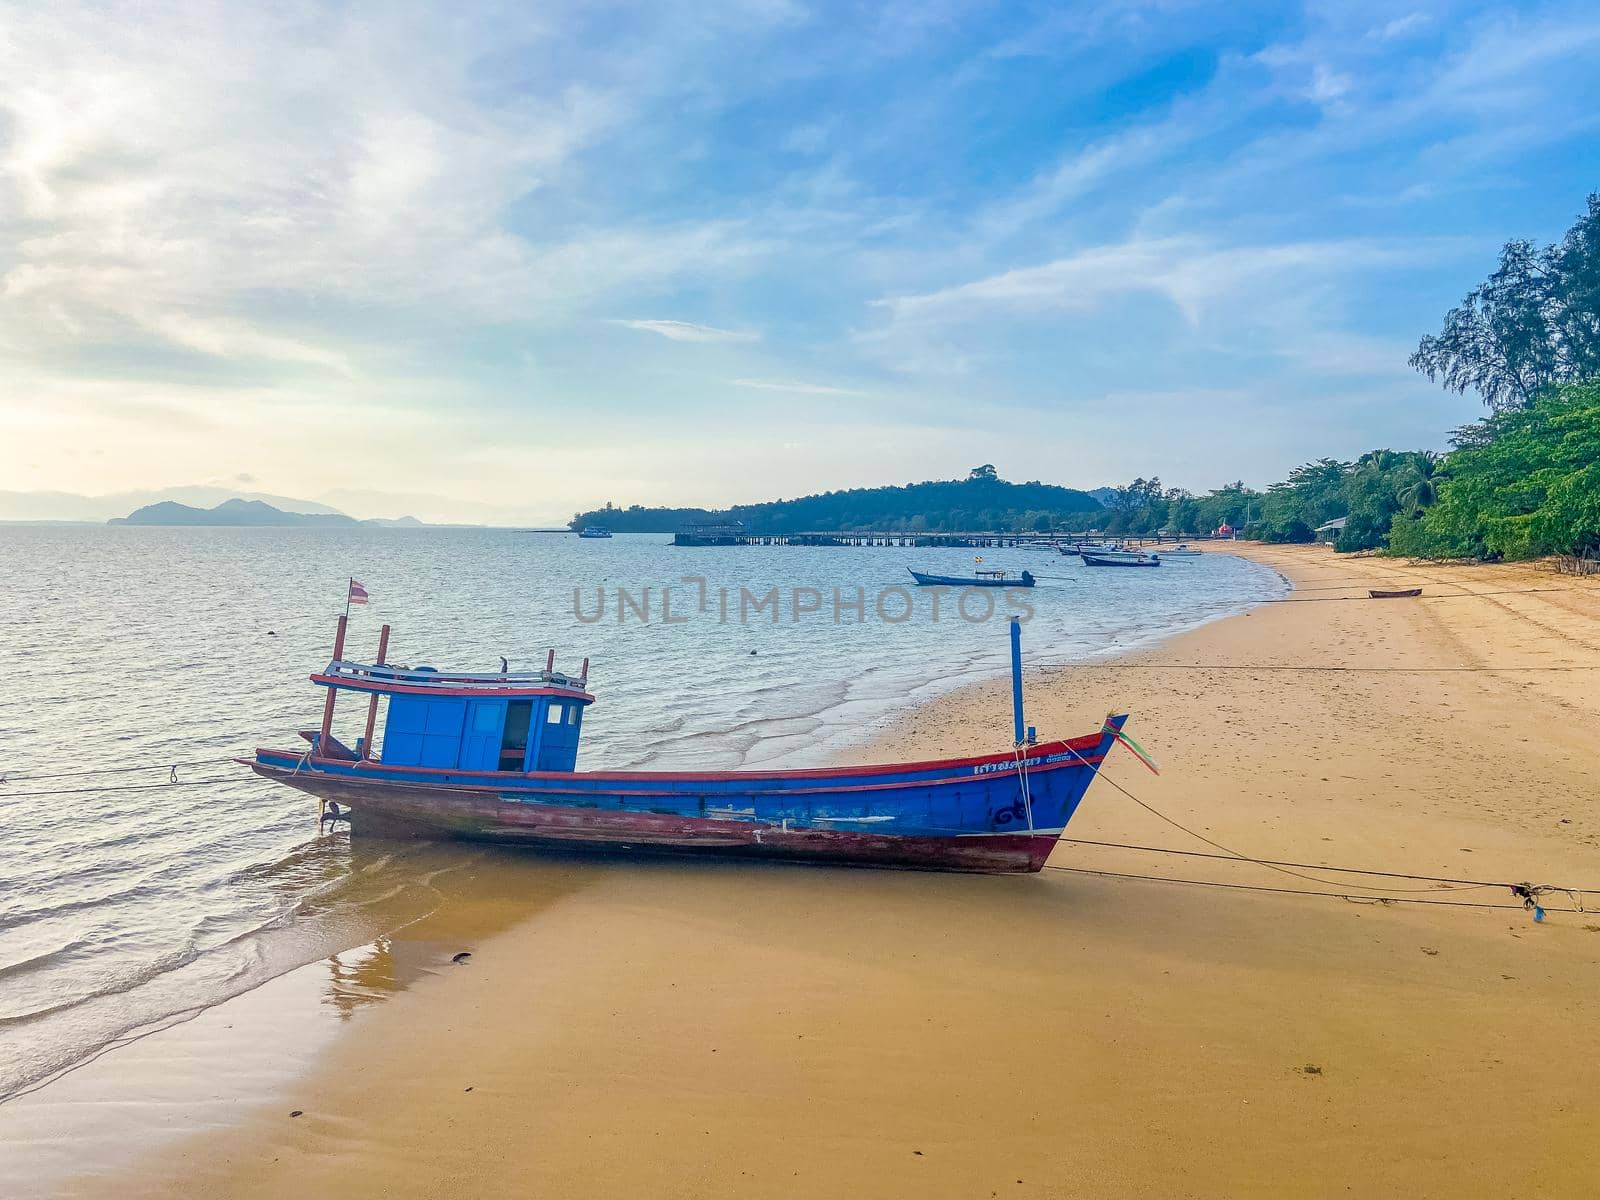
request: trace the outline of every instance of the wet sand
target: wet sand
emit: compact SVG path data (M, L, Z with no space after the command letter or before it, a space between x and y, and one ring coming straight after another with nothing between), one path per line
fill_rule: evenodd
M543 862L486 856L477 870L494 885L431 918L430 942L473 951L467 963L430 968L386 1002L365 1007L308 1071L126 1168L80 1179L76 1194L131 1196L1198 1196L1592 1196L1600 1165L1600 915L1554 914L1537 926L1524 911L1357 903L1375 894L1506 904L1508 893L1305 872L1311 880L1255 866L1063 844L1052 866L1349 893L1351 900L1193 886L1059 870L1021 879L720 864ZM1130 730L1163 764L1159 779L1124 753L1107 777L1187 826L1254 855L1436 875L1600 885L1600 691L1593 671L1487 672L1460 668L1600 664L1600 584L1525 567L1417 567L1309 548L1245 547L1297 583L1291 599L1191 632L1124 661L1035 673L1028 685L1029 718L1045 736L1089 731L1112 709L1134 712ZM999 682L915 713L857 757L881 760L990 749L1010 726L1006 689ZM1100 781L1071 828L1075 838L1207 850ZM1337 600L1418 582L1421 601ZM508 872L540 884L538 904L522 902ZM1252 670L1266 665L1362 668L1311 672ZM1176 586L1174 562L1151 585Z

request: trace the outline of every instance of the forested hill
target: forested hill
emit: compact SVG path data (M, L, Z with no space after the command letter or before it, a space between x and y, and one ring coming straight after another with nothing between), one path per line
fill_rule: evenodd
M990 465L974 469L967 479L838 491L719 510L608 506L573 516L572 529L601 524L615 532L673 532L687 524L741 522L749 530L774 533L845 530L905 531L1010 530L1046 530L1082 524L1082 515L1100 510L1102 506L1086 492L1037 482L1015 483L999 479Z

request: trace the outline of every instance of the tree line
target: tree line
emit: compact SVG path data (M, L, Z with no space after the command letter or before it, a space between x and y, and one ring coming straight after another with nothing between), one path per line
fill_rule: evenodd
M1528 558L1553 553L1600 555L1600 194L1589 195L1585 212L1560 242L1542 247L1522 239L1505 244L1496 271L1446 315L1440 333L1424 336L1409 361L1417 370L1451 390L1477 392L1492 413L1453 432L1450 453L1375 449L1350 462L1325 458L1296 467L1285 479L1258 493L1238 482L1200 497L1143 478L1115 491L1108 503L1111 533L1201 535L1228 525L1248 537L1280 542L1311 542L1327 524L1342 521L1341 529L1323 531L1341 551L1381 550L1416 557Z
M669 532L690 524L740 523L753 531L778 533L825 530L1082 532L1094 529L1111 535L1195 537L1223 530L1275 542L1306 542L1323 535L1343 551L1379 550L1420 557L1531 557L1549 553L1600 554L1600 197L1597 192L1562 241L1541 247L1528 239L1508 242L1492 275L1446 314L1440 332L1423 337L1409 364L1449 390L1478 393L1491 415L1453 432L1450 452L1374 449L1352 461L1325 458L1298 466L1283 480L1259 492L1238 481L1200 496L1145 477L1103 493L1104 506L1088 493L1041 483L1001 481L992 463L973 468L965 479L845 490L722 510L613 506L574 515L571 528L600 523L618 531Z
M979 531L1010 532L1080 530L1096 524L1101 504L1086 492L1035 481L1020 483L1000 479L993 463L974 467L965 479L909 483L904 486L848 489L717 510L612 505L573 515L571 529L600 524L616 532L672 532L690 525L739 524L754 532L778 534L817 531L954 532Z

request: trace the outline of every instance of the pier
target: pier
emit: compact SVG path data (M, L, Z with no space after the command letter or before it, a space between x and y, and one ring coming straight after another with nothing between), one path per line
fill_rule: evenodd
M1068 535L1032 532L969 531L961 532L807 531L780 533L752 531L739 526L690 526L674 534L673 544L677 546L829 546L931 547L986 548L1011 547L1028 542L1054 540Z
M1129 545L1158 546L1185 540L1169 533L1112 536L1095 529L1069 532L1065 531L956 531L952 532L857 530L761 532L736 524L688 525L673 535L673 546L826 546L1003 548L1041 542L1064 543L1106 539ZM1211 534L1188 538L1192 541L1216 540Z

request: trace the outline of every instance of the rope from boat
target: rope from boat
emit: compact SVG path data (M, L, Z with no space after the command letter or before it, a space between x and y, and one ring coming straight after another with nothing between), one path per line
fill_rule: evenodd
M1025 743L1019 742L1015 744L1019 783L1023 800L1028 831L1031 835L1034 831L1034 823L1031 802L1031 796L1025 752Z
M164 781L152 784L140 784L84 787L4 793L5 798L27 798L169 789L173 787L185 787L238 782L237 776L229 776L190 780Z
M1078 671L1083 670L1127 671L1138 670L1211 671L1273 672L1382 673L1417 674L1563 672L1600 670L1600 664L1542 665L1405 667L1227 663L1215 664L1154 663L1140 662L1101 662L1051 664L1053 669Z
M1275 865L1371 876L1458 885L1463 888L1498 887L1509 888L1516 886L1507 881L1488 881L1344 867L1298 862L1290 860L1270 860L1261 859L1253 861ZM1097 840L1063 837L1058 840L1071 844L1224 861L1238 861L1233 856L1199 851Z
M1480 592L1462 592L1412 597L1419 600L1437 600L1501 596L1506 595L1569 591L1592 591L1598 589L1582 586L1569 587L1512 589ZM1268 604L1328 602L1354 600L1369 600L1368 596L1336 597L1319 596L1299 598L1291 597L1265 600L1259 603ZM1360 585L1349 585L1355 587Z
M9 772L0 773L0 784L101 775L121 774L164 769L176 770L182 768L233 761L241 755L234 754L213 758L172 762L162 761L137 765L92 768L70 771L14 776Z
M1158 819L1223 853L1220 857L1246 862L1283 874L1310 882L1338 887L1338 881L1307 874L1282 865L1276 860L1266 860L1245 854L1199 833L1164 813L1100 771L1098 777ZM1480 887L1504 886L1521 896L1537 895L1549 890L1572 891L1550 885L1522 885L1473 882L1451 890L1470 890ZM1095 768L1068 743L1067 750L1084 765ZM1390 888L1389 891L1423 892L1441 890L1437 887L1405 889ZM1378 886L1351 883L1347 885L1365 891L1381 891ZM1311 870L1328 869L1308 866ZM1582 911L1581 902L1578 911Z
M1100 876L1110 878L1159 882L1245 891L1344 899L1352 903L1411 904L1482 909L1516 910L1529 908L1528 903L1500 903L1484 901L1457 901L1406 896L1354 896L1338 891L1323 891L1172 877L1066 866L1046 863L1044 870ZM1550 908L1545 911L1571 913L1582 913L1588 910L1577 908ZM1534 890L1540 892L1569 890L1542 886Z

